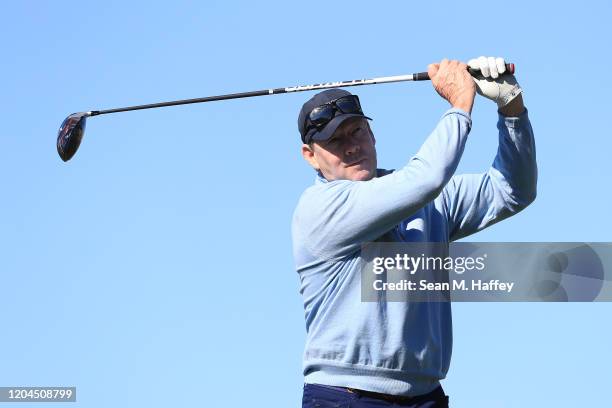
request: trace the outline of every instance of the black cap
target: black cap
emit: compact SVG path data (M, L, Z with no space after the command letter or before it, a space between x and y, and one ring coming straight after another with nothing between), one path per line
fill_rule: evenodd
M346 114L338 112L334 118L321 129L311 128L306 133L306 120L311 111L316 107L330 102L347 95L351 95L351 93L342 89L335 88L323 91L315 95L302 106L298 119L298 126L301 136L302 142L306 144L313 140L320 141L329 139L340 125L346 120L353 117L362 117L371 120L370 118L362 114L352 113L354 114Z

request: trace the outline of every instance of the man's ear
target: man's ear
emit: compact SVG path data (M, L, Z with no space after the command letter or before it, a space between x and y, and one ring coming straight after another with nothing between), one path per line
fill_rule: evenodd
M301 151L304 158L316 171L320 171L320 167L314 153L314 148L307 144L303 144L302 146L302 150Z

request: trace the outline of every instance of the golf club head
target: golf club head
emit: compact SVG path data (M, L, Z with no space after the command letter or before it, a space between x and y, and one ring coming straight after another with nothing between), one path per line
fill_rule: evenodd
M78 149L84 134L86 123L86 117L90 116L89 112L80 112L78 113L73 113L64 120L58 132L57 145L57 150L61 159L65 162L71 159Z

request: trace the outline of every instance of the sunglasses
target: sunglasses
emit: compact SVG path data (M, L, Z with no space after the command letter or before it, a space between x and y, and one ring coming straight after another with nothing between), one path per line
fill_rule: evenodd
M357 114L364 115L357 95L346 95L314 108L310 113L306 119L306 133L311 129L315 128L319 130L326 126L337 114L337 112L344 114Z

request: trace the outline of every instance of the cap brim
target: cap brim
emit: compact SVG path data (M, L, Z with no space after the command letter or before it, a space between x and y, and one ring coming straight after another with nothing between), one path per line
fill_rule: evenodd
M335 117L320 131L314 130L314 134L310 137L310 141L322 141L327 140L332 137L332 136L340 125L346 120L355 117L360 117L369 120L373 120L365 115L357 114L343 114Z

